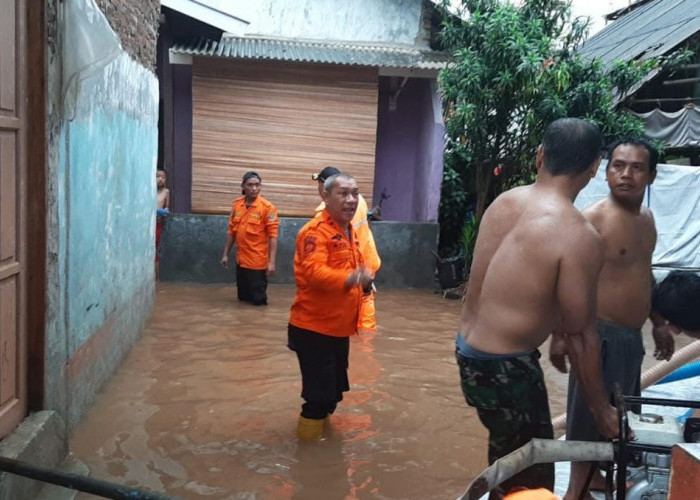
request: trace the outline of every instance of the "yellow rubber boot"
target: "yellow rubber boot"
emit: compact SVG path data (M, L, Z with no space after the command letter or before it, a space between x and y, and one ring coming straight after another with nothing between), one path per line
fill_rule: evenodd
M311 419L299 416L297 434L299 439L318 439L322 438L324 421L323 419Z

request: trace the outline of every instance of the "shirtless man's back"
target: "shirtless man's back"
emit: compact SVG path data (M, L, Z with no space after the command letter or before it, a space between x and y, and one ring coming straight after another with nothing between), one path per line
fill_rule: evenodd
M484 216L474 257L460 329L469 345L476 349L495 354L509 354L522 352L538 348L559 325L561 316L558 294L567 290L560 289L576 277L595 283L595 274L600 254L600 238L593 228L574 207L570 198L536 185L513 189L495 200ZM577 276L560 276L560 267L575 272ZM585 283L570 283L581 291L585 291ZM586 310L579 315L585 318Z
M594 229L573 206L573 200L590 179L600 161L601 135L596 127L580 119L561 119L548 126L537 159L538 176L534 185L514 189L500 196L484 214L476 244L468 289L457 338L457 357L463 391L468 404L476 408L481 421L489 431L489 464L520 447L534 437L552 439L553 433L546 392L537 349L553 330L564 332L573 368L585 382L590 403L605 435L616 435L616 413L607 403L600 374L600 355L595 328L596 283L602 262L602 244ZM553 464L541 464L529 468L503 483L498 491L492 492L492 498L499 498L515 486L553 488Z

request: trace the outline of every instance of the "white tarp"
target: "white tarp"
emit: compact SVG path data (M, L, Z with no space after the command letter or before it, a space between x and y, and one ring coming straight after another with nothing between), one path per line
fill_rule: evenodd
M654 215L658 236L652 262L658 279L672 269L700 270L700 168L663 164L659 164L657 178L645 194L644 205L649 207ZM609 190L605 178L605 161L603 161L596 175L576 199L575 204L580 210L609 195Z

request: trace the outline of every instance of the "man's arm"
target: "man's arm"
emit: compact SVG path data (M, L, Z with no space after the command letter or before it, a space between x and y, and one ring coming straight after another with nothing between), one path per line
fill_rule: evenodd
M278 240L279 220L276 209L273 205L270 205L266 213L265 218L266 231L269 239L269 244L268 263L266 272L267 276L273 275L276 271L276 259L278 244Z
M229 257L228 256L232 248L235 243L235 234L227 234L227 238L222 258L220 263L224 268L228 269L228 261Z
M566 245L560 264L557 288L557 293L561 311L561 332L565 335L567 352L572 369L583 389L593 415L603 436L610 438L618 436L618 426L616 410L609 404L609 397L603 384L600 346L599 337L596 328L596 313L597 281L603 262L603 249L600 236L588 225L580 230L578 237L569 239L575 244Z
M678 328L653 309L653 294L656 283L652 270L650 268L650 276L651 290L649 291L652 305L649 318L652 323L652 334L655 345L654 357L658 360L670 360L675 350L675 345L674 336L680 333ZM657 239L657 233L653 213L646 208L645 213L648 215L650 224L649 229L649 236L651 240L650 248L652 253L656 245Z
M566 373L568 372L566 360L567 352L567 345L566 336L559 332L552 332L550 340L550 361L554 367L562 373Z
M652 310L649 316L649 318L652 323L652 334L655 344L654 358L658 360L670 360L675 350L675 344L674 335L681 334L681 329L669 322L657 312Z
M276 258L278 245L278 241L277 237L270 237L269 240L269 253L267 269L266 273L268 277L272 275L276 272Z
M238 223L234 218L235 212L235 203L232 207L231 212L229 218L226 242L222 258L220 262L222 266L226 269L228 268L228 256L232 248L235 243Z

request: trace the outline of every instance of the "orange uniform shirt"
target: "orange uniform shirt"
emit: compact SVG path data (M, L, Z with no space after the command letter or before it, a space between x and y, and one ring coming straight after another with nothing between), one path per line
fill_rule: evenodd
M324 209L300 230L297 237L294 264L294 271L297 291L290 315L290 325L335 337L347 337L357 332L357 324L363 292L358 284L346 290L345 283L347 275L363 263L355 231L350 224L347 228L341 228Z
M360 194L358 200L358 206L351 222L357 234L359 246L361 252L366 266L374 273L378 271L381 265L381 260L378 254L372 232L369 226L368 215L368 206L364 197ZM322 201L316 209L316 215L325 209L325 203Z
M245 204L245 197L237 198L233 203L228 226L228 234L235 236L236 250L236 261L241 267L253 270L263 270L267 268L269 257L269 238L277 238L279 221L275 206L261 196L258 196L248 209Z

